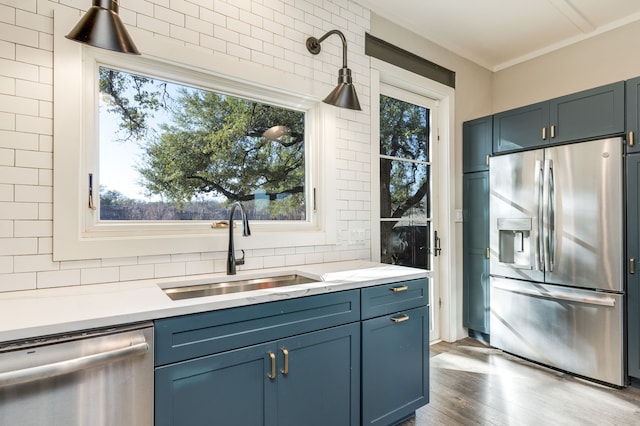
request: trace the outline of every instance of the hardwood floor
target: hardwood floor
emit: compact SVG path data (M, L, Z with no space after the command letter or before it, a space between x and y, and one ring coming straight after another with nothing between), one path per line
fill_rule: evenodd
M616 426L640 425L640 388L629 387L619 390L600 385L525 361L487 346L476 340L468 338L454 343L439 343L431 346L430 389L430 403L416 412L416 417L405 422L400 426L451 425L552 425L557 426L580 425Z

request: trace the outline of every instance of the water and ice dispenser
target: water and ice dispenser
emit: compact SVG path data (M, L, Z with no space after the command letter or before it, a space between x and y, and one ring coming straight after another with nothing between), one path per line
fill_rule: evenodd
M497 221L499 244L498 258L499 262L507 266L526 269L532 269L533 265L532 246L532 218L498 218Z

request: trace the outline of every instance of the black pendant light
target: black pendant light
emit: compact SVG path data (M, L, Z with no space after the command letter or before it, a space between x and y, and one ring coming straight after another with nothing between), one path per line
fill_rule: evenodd
M336 33L341 38L343 47L343 66L339 71L337 87L322 101L326 103L343 108L355 110L361 110L356 92L352 82L351 71L347 66L347 46L345 36L338 30L331 30L320 38L310 37L306 40L306 46L309 52L313 54L318 54L321 50L320 44L329 36Z
M93 0L93 5L86 13L66 37L73 40L101 48L124 53L135 54L140 54L133 41L127 31L118 14L119 7L118 0Z

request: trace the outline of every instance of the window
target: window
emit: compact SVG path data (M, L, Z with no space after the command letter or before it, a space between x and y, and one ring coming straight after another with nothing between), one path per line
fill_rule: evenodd
M99 113L99 201L96 205L100 220L144 221L151 220L206 220L227 219L227 205L233 201L243 201L250 220L306 220L305 173L305 112L221 93L212 90L133 73L101 65L98 69Z
M53 260L69 260L226 251L229 229L212 227L212 221L228 219L227 202L239 199L249 208L252 236L242 240L242 249L274 249L282 247L336 244L336 209L330 204L336 189L335 108L319 102L327 90L321 85L296 76L223 57L205 55L195 48L168 49L152 37L136 37L142 56L123 55L78 44L65 38L65 29L71 28L78 19L68 8L57 8L54 32L54 191ZM210 120L208 108L233 111ZM108 147L122 150L108 155ZM122 117L131 114L132 123Z
M430 169L431 149L430 136L431 132L430 111L427 107L411 103L394 97L381 94L379 102L380 108L380 174L380 258L381 262L430 269L429 241L430 237L431 195L431 174Z

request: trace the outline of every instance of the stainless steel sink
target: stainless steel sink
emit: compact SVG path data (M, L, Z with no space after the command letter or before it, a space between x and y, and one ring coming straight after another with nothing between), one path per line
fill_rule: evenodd
M189 286L183 286L162 289L172 300L178 300L216 295L263 289L273 288L315 282L319 281L297 274L279 276L232 281L223 282L207 283Z

